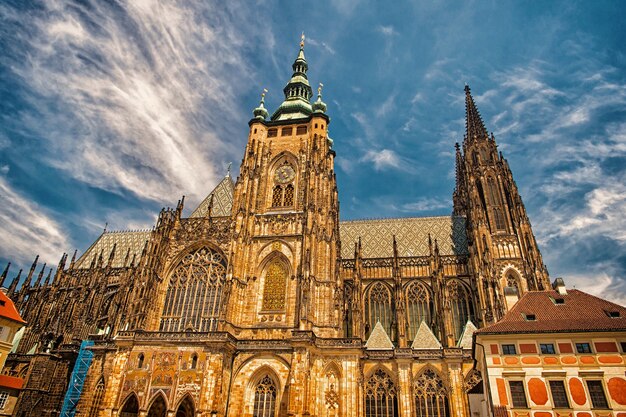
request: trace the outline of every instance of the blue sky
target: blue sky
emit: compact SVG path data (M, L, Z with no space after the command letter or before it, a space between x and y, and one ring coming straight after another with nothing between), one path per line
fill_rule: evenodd
M85 250L108 222L110 230L151 228L160 207L173 205L184 193L188 214L225 174L228 161L237 169L247 137L247 123L264 87L269 90L266 103L271 113L282 100L282 89L290 76L301 32L305 31L310 84L323 82L336 152L342 218L449 215L454 179L453 143L462 141L464 126L464 83L469 83L484 120L511 165L552 278L563 275L566 283L626 305L626 57L624 48L626 8L623 2L397 1L392 5L374 1L301 2L69 1L24 2L15 0L0 4L0 261L27 267L36 253L55 266L63 251Z

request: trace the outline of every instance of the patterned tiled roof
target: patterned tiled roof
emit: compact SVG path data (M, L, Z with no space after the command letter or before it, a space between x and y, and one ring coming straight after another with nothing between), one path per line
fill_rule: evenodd
M213 217L226 216L230 216L232 210L234 186L230 175L227 175L215 188L200 204L193 212L190 217L204 217L208 215L210 205L212 205L211 210L211 214Z
M411 347L414 349L441 349L442 345L433 333L429 326L423 321L422 321L417 331Z
M129 261L135 254L137 259L140 257L146 242L150 235L151 231L125 231L121 232L104 232L76 262L76 268L83 269L88 269L94 257L98 257L102 252L103 256L103 262L106 263L114 245L116 245L116 249L115 256L111 265L113 267L123 267L124 261L128 250L130 247Z
M380 322L377 322L368 339L365 346L369 350L392 350L394 347L389 337Z
M553 290L547 291L535 291L527 292L499 322L476 331L476 335L489 334L543 333L550 332L620 331L626 330L626 308L619 305L572 288L564 296ZM528 314L535 315L535 320L528 320ZM619 317L610 317L611 312Z
M470 321L468 320L464 328L461 336L458 342L457 346L466 349L471 349L472 347L473 334L477 329L475 325Z
M361 237L362 247L362 257L367 258L380 258L393 256L393 236L395 235L398 248L399 256L429 256L428 237L429 233L433 240L437 240L441 255L464 255L468 253L465 229L465 217L442 216L440 217L405 218L343 221L339 224L342 247L342 257L346 259L354 258L354 245Z

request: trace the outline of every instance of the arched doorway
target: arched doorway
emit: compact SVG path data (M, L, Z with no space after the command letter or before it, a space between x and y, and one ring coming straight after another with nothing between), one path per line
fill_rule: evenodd
M191 396L187 395L180 404L178 408L176 413L176 417L193 417L194 415L194 407L193 402L190 397Z
M133 393L127 399L124 404L119 414L119 417L136 417L138 414L139 406L137 398Z
M167 409L165 400L162 395L159 395L152 403L147 414L147 417L166 417Z

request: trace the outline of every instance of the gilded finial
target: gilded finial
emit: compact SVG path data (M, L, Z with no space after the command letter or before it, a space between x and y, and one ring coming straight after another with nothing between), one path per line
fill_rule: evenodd
M230 177L232 162L229 162L227 168L227 177Z
M268 91L265 87L261 95L261 103L264 103L264 99L266 94Z
M319 83L318 90L318 96L321 97L322 89L324 85L322 84L324 83Z
M305 38L304 32L302 32L300 46L301 50L302 49L304 48Z

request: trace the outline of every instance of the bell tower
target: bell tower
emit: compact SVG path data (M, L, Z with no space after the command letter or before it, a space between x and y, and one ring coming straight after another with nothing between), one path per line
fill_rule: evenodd
M523 203L507 161L497 149L497 145L493 134L489 135L475 104L469 86L465 86L466 114L466 132L462 148L456 143L456 187L453 197L455 215L465 216L471 264L476 278L475 289L479 299L483 324L489 324L500 319L506 311L505 293L516 293L520 296L527 291L549 289L549 278L539 250Z
M291 330L312 330L319 336L338 337L341 293L337 264L339 243L338 224L339 205L334 167L335 154L328 133L329 118L321 94L321 83L316 101L311 105L312 90L307 79L308 66L304 53L304 36L297 57L292 66L293 74L284 89L284 100L268 121L269 114L265 106L265 91L249 125L249 137L234 190L233 205L233 239L230 252L231 263L227 276L229 283L229 296L224 321L225 328L242 337L275 339L287 337Z

